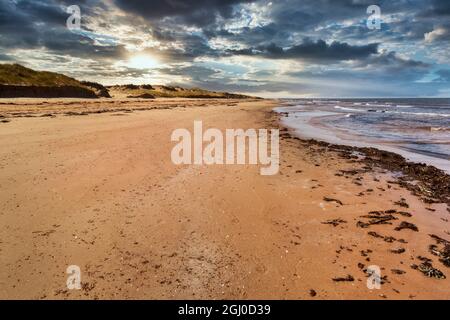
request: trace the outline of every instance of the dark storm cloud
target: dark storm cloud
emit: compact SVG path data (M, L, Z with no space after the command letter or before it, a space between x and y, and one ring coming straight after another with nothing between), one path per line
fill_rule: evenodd
M428 16L432 16L436 15L441 16L450 16L450 2L447 0L431 0L431 5L429 9L425 10L425 12L418 15Z
M80 32L76 33L69 30L66 26L66 22L69 14L65 12L65 3L70 3L70 1L41 1L21 0L16 2L8 0L0 2L0 46L2 50L15 49L23 49L44 48L58 54L68 54L75 57L108 58L122 58L125 54L124 46L116 45L107 46L97 44L92 38ZM84 4L88 9L88 5L94 5L93 1L79 1L80 6Z
M448 68L444 60L448 56L450 0L378 0L384 21L380 30L369 30L366 25L368 6L374 4L372 0L283 0L277 1L263 0L86 0L79 1L67 0L0 0L0 60L22 61L20 56L13 53L17 49L26 49L26 56L35 54L35 61L39 61L41 51L61 66L72 61L87 61L77 72L83 76L83 67L89 76L137 78L148 75L147 71L124 67L129 56L138 53L148 55L167 65L154 71L162 75L192 79L189 84L219 90L254 92L263 91L271 92L309 90L313 92L328 91L326 87L327 80L336 81L336 86L349 81L356 87L357 81L373 85L373 89L359 90L368 94L378 90L398 90L404 93L409 89L426 94L436 93L448 84ZM74 4L81 6L83 32L71 32L65 25L68 15L65 11L66 7ZM278 76L275 65L280 65L280 59L294 69L287 75L303 81L301 85L274 80ZM240 55L256 65L248 68L240 66ZM221 70L221 66L201 62L223 60L229 64ZM306 71L295 70L299 60L308 62ZM417 83L435 76L434 86ZM307 80L324 81L322 85L307 84ZM101 41L101 33L106 33L107 40ZM340 91L350 95L352 88ZM119 59L121 67L113 67ZM262 65L259 58L266 59ZM434 73L430 70L441 70Z
M340 80L351 79L373 79L377 81L386 81L403 82L420 80L431 71L431 65L420 61L400 57L394 52L384 52L361 61L357 61L351 68L343 68L332 70L289 72L288 75L301 78L330 79Z
M437 5L440 1L404 0L398 1L382 0L375 2L380 6L382 18L381 30L371 30L367 28L366 22L370 15L367 11L368 6L374 4L372 0L365 1L339 0L284 0L282 1L274 1L269 12L270 24L253 28L243 28L239 34L214 30L210 30L208 36L221 36L235 41L239 41L247 47L255 47L274 43L281 47L292 46L293 37L310 37L316 39L338 38L340 42L351 41L362 41L372 39L372 42L394 40L398 41L411 40L423 40L424 34L432 31L434 26L444 21L443 17L433 15L423 18L424 12L431 11L440 8L439 12L446 12L442 8L447 5L442 1L443 5Z
M118 7L126 11L142 16L151 20L160 20L169 17L180 18L184 23L194 25L203 26L211 24L215 22L217 17L230 18L233 14L233 6L237 4L253 2L255 0L186 0L182 1L166 0L151 0L147 1L135 0L114 0Z
M39 22L44 23L47 25L57 25L64 26L68 15L62 9L62 8L51 2L39 2L26 0L18 2L15 10L26 13L29 21L34 23Z
M369 57L370 55L378 53L378 44L376 43L359 46L358 45L352 46L347 43L335 42L328 44L324 40L313 41L306 39L301 44L285 49L273 44L265 47L261 47L239 50L235 51L231 50L228 52L238 55L263 56L264 57L274 59L302 59L319 61L321 60L338 61L363 59Z
M219 71L204 67L198 66L189 66L185 67L181 66L175 66L168 68L161 68L157 70L165 74L176 75L188 75L194 81L198 82L202 82L206 79L208 79L212 76L220 73Z
M16 9L16 7L14 3L10 1L0 1L0 48L5 48L13 46L22 47L26 47L34 45L37 43L36 35L36 31L27 14Z
M384 68L384 72L388 71L394 74L397 72L408 71L421 72L426 71L427 73L430 67L430 64L415 60L411 59L405 59L398 56L396 52L390 51L392 52L385 52L375 56L372 56L356 65L358 67L366 67L368 66L373 67L379 70Z
M127 51L123 45L116 45L106 46L95 44L95 41L88 37L78 34L57 30L49 30L41 32L42 40L38 43L47 49L61 54L65 54L76 57L85 58L110 59L119 59L127 57Z

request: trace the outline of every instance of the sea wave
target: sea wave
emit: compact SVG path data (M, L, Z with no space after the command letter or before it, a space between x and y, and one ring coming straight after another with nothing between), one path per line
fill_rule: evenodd
M352 108L348 107L334 106L335 109L337 109L345 111L363 112L365 112L365 110Z
M418 112L411 112L393 111L386 111L386 113L402 114L409 115L423 116L436 117L436 116L443 117L450 117L450 114L436 113Z
M395 107L400 108L412 108L415 106L407 105L398 105Z

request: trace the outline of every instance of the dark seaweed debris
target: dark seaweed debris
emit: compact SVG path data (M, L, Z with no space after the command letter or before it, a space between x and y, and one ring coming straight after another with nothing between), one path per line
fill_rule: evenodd
M395 274L402 275L400 274L405 274L406 272L402 270L398 269L391 269L391 272Z
M360 147L332 144L325 142L312 139L306 140L295 137L295 139L300 141L305 144L319 146L338 153L342 157L346 159L358 160L364 163L367 167L362 171L369 171L375 167L379 167L394 172L399 172L404 175L399 178L397 183L401 186L409 190L415 195L421 198L424 202L431 203L447 203L450 207L450 175L443 171L433 166L422 163L415 163L407 161L403 156L392 152L366 147ZM364 157L356 157L355 152L364 155ZM354 174L362 172L356 171L347 173ZM288 133L289 138L294 138Z
M324 197L323 200L329 202L335 202L341 205L343 205L342 201L341 201L337 199L326 197Z
M401 222L399 226L395 228L396 231L400 231L404 229L410 229L417 232L419 231L417 226L411 223L404 221L402 222Z
M436 245L430 245L429 248L430 253L439 257L439 261L447 267L450 267L450 243L449 241L439 237L435 235L430 235L436 242L439 245L444 245L442 246L444 247L440 248Z
M350 275L345 276L347 277L337 277L332 279L333 281L338 282L350 282L354 281L354 277Z
M408 243L403 239L397 239L391 236L383 236L373 231L371 231L367 234L373 237L383 239L385 242L392 243L395 241L399 242L400 243Z
M407 250L403 248L398 248L400 249L396 249L390 250L391 252L397 254L401 254L405 252Z
M343 223L347 223L347 221L343 220L339 218L337 219L328 220L324 222L321 223L324 224L329 224L334 226L334 227L338 226L338 225Z
M370 219L366 222L358 221L356 225L359 227L363 228L367 228L371 225L382 224L393 224L389 221L393 220L397 220L398 219L391 214L384 214L384 212L380 211L371 211L368 215L360 216L361 218Z
M443 273L443 272L438 269L434 268L429 260L427 258L427 261L425 261L418 266L416 265L412 265L411 267L418 270L428 277L430 277L438 279L445 279L446 277Z

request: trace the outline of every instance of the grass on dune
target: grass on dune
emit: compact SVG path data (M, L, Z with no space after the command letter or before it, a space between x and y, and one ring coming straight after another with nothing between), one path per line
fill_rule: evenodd
M0 64L0 84L6 85L29 86L74 86L78 87L83 85L79 81L64 75L56 73L44 71L36 71L25 67L18 64Z

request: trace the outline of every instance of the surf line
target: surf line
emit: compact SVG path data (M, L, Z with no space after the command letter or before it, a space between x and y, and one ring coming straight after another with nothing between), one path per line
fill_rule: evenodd
M173 148L171 154L171 159L174 164L179 165L185 164L204 165L226 165L241 164L260 165L260 175L276 175L279 171L279 129L270 129L270 144L269 141L269 130L265 129L248 129L244 131L243 129L226 129L224 133L219 129L215 128L209 128L203 132L203 125L202 121L194 121L193 130L193 135L188 129L182 128L173 131L171 137L171 142L178 142Z

